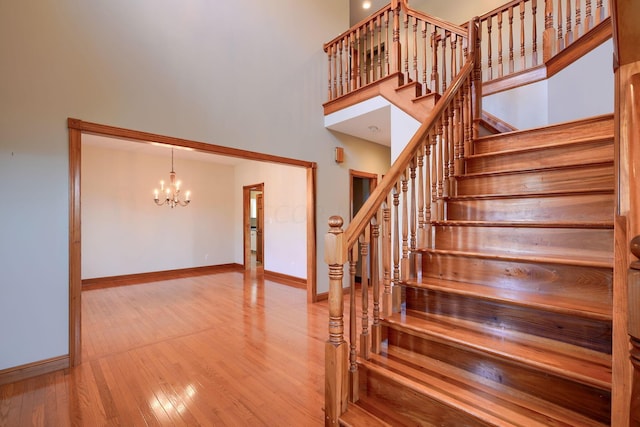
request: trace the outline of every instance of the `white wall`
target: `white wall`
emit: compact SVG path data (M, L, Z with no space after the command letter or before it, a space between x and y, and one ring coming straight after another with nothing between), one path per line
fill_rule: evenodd
M307 279L306 202L306 168L287 166L263 162L247 162L235 167L234 176L234 207L242 219L243 201L242 186L264 183L263 201L264 205L264 228L263 232L264 246L264 270L275 272L303 279ZM235 263L243 264L243 233L242 220L235 223L233 229L235 241L239 242L234 251Z
M322 103L326 100L326 58L321 45L348 27L348 3L342 0L326 0L321 2L237 0L232 2L180 2L160 0L89 2L75 0L3 2L0 15L0 53L3 63L0 84L0 181L11 184L12 203L3 204L0 225L0 267L3 272L0 287L0 324L12 326L0 328L0 370L63 355L68 353L68 196L69 190L67 117L99 123L317 162L317 204L332 214L341 211L348 192L333 160L333 149L340 141L323 127ZM328 289L327 269L323 262L323 242L318 238L319 291ZM326 230L326 217L318 215L318 233L321 237Z
M183 159L180 150L175 150L175 168L178 178L183 184L183 192L190 189L193 202L187 207L158 207L153 201L153 189L158 188L161 179L167 182L171 167L169 150L161 157L130 151L117 151L83 143L82 154L82 279L234 263L233 253L236 245L231 226L242 214L236 212L232 203L234 170L233 166Z

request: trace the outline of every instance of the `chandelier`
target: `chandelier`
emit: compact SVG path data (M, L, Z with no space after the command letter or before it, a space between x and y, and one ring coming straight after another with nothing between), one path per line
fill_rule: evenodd
M169 183L166 187L163 180L160 181L160 192L156 188L154 191L154 201L158 206L167 205L173 208L176 206L187 206L190 202L190 191L187 191L184 200L180 200L180 190L181 182L176 179L176 175L174 168L173 147L171 153L171 169ZM160 193L163 193L163 199L159 200Z

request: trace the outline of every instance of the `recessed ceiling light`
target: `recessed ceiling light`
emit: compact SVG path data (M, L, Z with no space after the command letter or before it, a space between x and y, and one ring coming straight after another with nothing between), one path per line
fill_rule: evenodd
M369 1L364 1L362 5L363 9L367 10L368 9L371 7L371 2Z
M374 125L372 125L368 127L369 131L373 133L377 133L380 129L376 126Z

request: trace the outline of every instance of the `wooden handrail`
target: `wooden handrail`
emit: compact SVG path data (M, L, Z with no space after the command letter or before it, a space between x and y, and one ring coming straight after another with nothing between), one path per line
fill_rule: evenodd
M347 30L341 33L328 42L323 45L323 51L327 52L328 47L342 39L356 29L361 28L365 26L370 22L374 20L378 17L383 15L384 13L392 10L392 4L390 3L364 19L353 25Z
M467 35L466 24L463 26L459 26L448 22L436 17L434 17L423 12L413 9L406 4L406 1L402 1L403 8L408 15L416 17L429 23L437 26L441 28L463 37Z
M350 223L344 233L344 240L345 250L355 244L372 217L376 214L395 184L409 164L419 146L433 129L436 123L436 119L442 114L452 101L456 93L460 90L466 79L474 69L474 62L469 59L453 82L408 143L384 177Z

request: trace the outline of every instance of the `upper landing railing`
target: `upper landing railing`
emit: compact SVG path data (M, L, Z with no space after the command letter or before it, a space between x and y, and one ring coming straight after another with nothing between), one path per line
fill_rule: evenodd
M442 94L460 70L469 49L466 25L454 25L410 8L405 0L394 0L389 4L324 45L328 60L328 102L391 76L400 76L400 84L412 82L421 84L423 94L433 92ZM582 38L608 19L610 15L608 3L601 0L543 0L514 0L479 17L480 59L483 82L497 82L507 77L538 71L550 59ZM520 84L547 77L545 72L536 76L521 78ZM490 91L504 89L504 85Z

